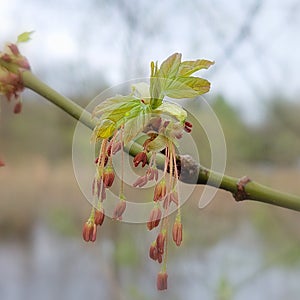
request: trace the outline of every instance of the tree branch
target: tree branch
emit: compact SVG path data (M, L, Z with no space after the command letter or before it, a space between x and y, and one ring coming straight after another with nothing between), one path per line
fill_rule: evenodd
M251 200L262 202L298 211L300 211L300 197L275 190L253 181L246 177L240 179L228 176L218 173L206 168L195 162L191 156L187 155L182 155L178 160L178 165L180 168L180 180L186 183L207 184L227 191L231 193L236 201ZM91 118L91 114L75 103L71 100L63 96L38 79L31 71L25 71L21 73L24 86L42 96L91 129L95 128L96 122ZM134 142L130 149L126 149L130 155L134 156L142 150L142 146ZM17 72L15 66L3 61L0 58L0 64L12 72ZM161 154L157 158L158 167L163 168L165 156Z

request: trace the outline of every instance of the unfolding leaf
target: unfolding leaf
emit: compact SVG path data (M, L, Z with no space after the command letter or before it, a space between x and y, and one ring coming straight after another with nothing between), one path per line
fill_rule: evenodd
M181 59L182 55L179 53L175 53L169 57L162 63L158 72L157 77L164 78L174 78L177 74L179 67L181 63Z
M116 129L116 123L108 119L104 119L94 128L91 140L93 141L91 142L95 142L100 139L103 139L111 137Z
M35 32L33 31L29 31L31 32L24 32L17 37L17 43L23 43L29 41L31 39L31 35Z
M189 76L195 72L200 70L203 69L207 69L212 65L214 64L214 61L204 60L206 59L200 59L202 60L188 61L184 61L180 64L178 72L178 76Z
M154 109L154 113L163 114L165 114L173 117L177 119L178 121L183 122L186 120L187 116L187 112L180 106L174 103L164 101L162 105L160 105L155 111Z
M149 99L150 97L150 87L148 83L144 82L138 82L140 83L133 84L131 87L134 95L138 98L145 99Z
M164 90L165 95L171 98L179 99L184 98L193 98L197 96L205 93L209 91L210 87L210 82L204 79L196 77L178 77L170 83L165 91Z
M131 101L116 108L112 110L109 110L102 114L101 117L102 118L110 119L111 120L117 123L120 123L116 126L118 126L123 123L122 120L123 119L129 118L136 115L134 115L134 114L137 108L139 110L140 107L142 103L139 101Z
M133 102L139 102L140 100L136 97L132 95L122 96L124 95L116 95L115 97L109 98L104 101L95 107L95 108L92 115L96 116L105 112L113 111L117 109L126 111L127 109L131 107Z
M132 117L125 122L124 127L124 143L125 145L134 139L144 128L149 119L150 115L145 111L141 110L135 115L137 116Z

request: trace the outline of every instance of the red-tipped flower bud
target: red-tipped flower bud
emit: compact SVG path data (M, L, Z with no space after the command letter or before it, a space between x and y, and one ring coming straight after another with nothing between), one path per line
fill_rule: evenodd
M142 187L147 184L148 180L147 176L145 175L143 176L142 176L138 178L137 179L133 184L133 187Z
M125 200L121 200L117 205L114 210L113 217L116 220L122 220L122 216L126 208L126 202Z
M107 151L108 156L114 155L120 150L121 150L122 145L120 141L117 142L113 141L112 141L109 146L107 150Z
M14 107L14 112L15 114L19 114L21 112L22 108L22 102L19 100L18 100Z
M153 168L149 168L147 171L148 179L151 180L155 179L156 182L158 179L158 171L156 167Z
M180 246L182 241L182 224L181 222L176 220L173 226L172 233L173 240L177 246Z
M155 207L151 210L149 220L147 223L147 226L149 230L151 230L159 225L161 219L162 213L159 207Z
M112 167L109 166L105 168L103 174L103 179L104 187L108 188L111 187L114 181L115 176L114 171Z
M190 133L192 130L192 123L188 122L187 120L184 124L184 130L188 133Z
M86 242L90 241L94 242L96 239L96 235L97 231L96 224L92 223L91 221L87 221L84 225L82 235L83 233L83 238Z
M160 290L166 290L167 288L167 282L168 274L165 272L159 272L157 278L157 289Z
M136 167L140 164L138 163L142 163L142 167L144 167L146 165L147 161L147 155L145 151L141 151L143 152L140 152L134 157L133 162L135 167Z
M158 259L158 253L156 241L154 241L151 245L149 251L149 257L155 261Z
M164 179L162 180L158 183L156 184L154 192L154 199L153 199L156 203L158 200L162 200L166 195L166 183Z
M156 241L157 245L158 253L163 254L164 252L165 241L166 235L164 233L160 232L157 237Z
M94 220L95 224L101 226L103 224L105 216L104 209L102 208L98 209L100 210L96 209L95 211Z

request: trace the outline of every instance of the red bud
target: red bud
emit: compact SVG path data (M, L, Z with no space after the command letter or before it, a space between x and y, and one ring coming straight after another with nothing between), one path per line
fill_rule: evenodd
M155 207L151 210L149 220L147 223L147 226L149 230L151 230L159 225L161 218L162 214L160 209L159 207Z
M178 222L180 221L175 221L174 225L173 226L172 234L173 240L177 246L180 246L182 241L182 223Z
M126 201L122 200L116 205L118 206L116 206L113 214L113 218L116 220L122 220L122 216L126 208Z
M95 212L94 220L95 224L101 226L103 224L105 216L104 210L102 207L100 210L96 209Z
M167 288L167 282L168 274L165 272L159 272L157 278L157 289L160 290L166 290Z
M161 254L165 253L164 252L165 240L165 236L166 238L165 234L164 234L160 232L158 235L156 240L158 252Z
M142 163L142 167L144 167L146 165L147 161L147 153L146 155L145 151L141 151L143 152L140 152L134 157L133 162L135 167L136 167L140 164L138 163Z

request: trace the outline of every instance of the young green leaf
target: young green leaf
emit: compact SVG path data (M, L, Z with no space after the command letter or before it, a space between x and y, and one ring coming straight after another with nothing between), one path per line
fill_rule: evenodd
M186 120L187 116L187 112L180 106L174 103L164 101L155 111L154 109L154 113L161 114L165 114L169 116L173 117L178 120L178 121L183 122Z
M183 61L180 65L178 72L178 76L185 76L183 77L189 76L197 71L201 70L202 69L207 69L216 62L212 61L201 59L202 60L190 61Z
M151 114L147 113L147 110L140 109L140 110L135 112L135 116L133 116L125 122L124 127L124 145L128 144L131 141L143 130L145 126L148 122Z
M138 82L140 83L132 84L131 89L132 87L132 94L136 96L137 98L144 99L149 99L150 97L150 87L148 83L144 82Z
M116 123L111 120L107 119L103 119L98 125L94 128L93 133L91 139L92 142L96 142L100 139L103 139L111 137L116 129Z
M109 98L104 101L95 107L95 108L92 114L93 117L97 116L105 112L106 113L114 111L118 109L120 111L126 111L131 108L132 104L140 101L139 99L132 95L122 96L124 95L116 95L115 97Z
M34 31L30 31L28 32L24 32L17 37L17 43L23 43L29 41L31 39L31 35L35 32Z
M210 87L210 83L204 79L196 77L191 77L190 75L199 70L208 68L215 63L212 61L202 59L193 61L185 61L181 62L181 53L175 53L164 61L158 70L157 64L152 63L151 66L150 93L151 97L150 104L151 108L155 110L163 103L163 98L166 96L177 99L188 98L193 98L209 91Z
M164 78L173 78L177 76L177 74L179 67L181 63L181 59L182 55L179 53L175 53L169 57L162 63L158 72L157 77Z
M196 77L178 77L169 84L164 92L166 96L177 99L188 98L193 98L209 91L210 87L210 82L204 79Z

